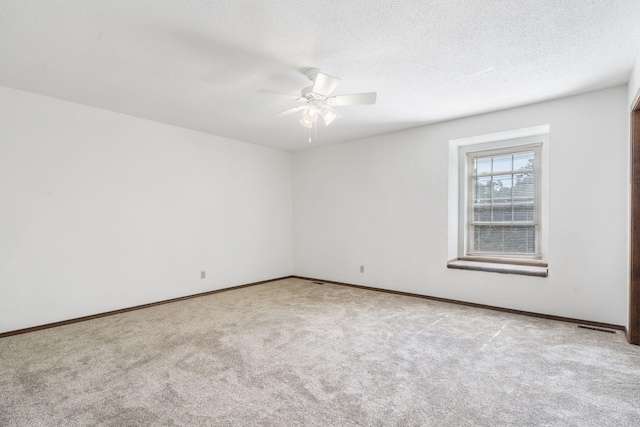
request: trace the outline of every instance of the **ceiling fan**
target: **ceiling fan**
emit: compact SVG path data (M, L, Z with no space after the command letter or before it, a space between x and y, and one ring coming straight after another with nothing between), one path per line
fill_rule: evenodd
M278 118L286 116L297 112L303 110L303 114L300 122L304 127L312 128L318 117L321 116L326 126L330 125L335 119L342 115L332 107L337 106L375 104L377 95L375 92L330 96L341 80L336 77L323 73L318 68L309 68L305 72L306 77L314 83L310 86L303 88L300 96L292 95L263 89L258 91L260 93L274 95L297 101L302 101L304 105L297 106L275 115L273 117Z

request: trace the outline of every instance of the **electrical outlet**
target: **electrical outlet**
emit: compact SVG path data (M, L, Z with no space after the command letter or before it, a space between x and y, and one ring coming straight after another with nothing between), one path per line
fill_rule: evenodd
M206 277L206 271L201 271L200 273L200 277L201 279L205 279Z
M362 264L360 267L360 273L364 273L364 267Z

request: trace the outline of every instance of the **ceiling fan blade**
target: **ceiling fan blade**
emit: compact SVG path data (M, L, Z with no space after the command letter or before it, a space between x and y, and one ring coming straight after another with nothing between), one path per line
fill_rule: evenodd
M308 106L306 105L307 104L292 108L280 113L273 116L275 118L280 118L289 115L306 108Z
M262 89L256 91L256 93L264 95L273 95L292 100L299 100L304 99L299 96L295 95L292 95L275 91L274 91Z
M328 104L332 106L345 105L360 105L375 104L377 96L377 92L371 92L369 93L363 93L346 95L342 95L331 97L327 100Z
M312 90L313 93L323 96L327 96L336 88L341 79L319 72L315 78L314 83Z

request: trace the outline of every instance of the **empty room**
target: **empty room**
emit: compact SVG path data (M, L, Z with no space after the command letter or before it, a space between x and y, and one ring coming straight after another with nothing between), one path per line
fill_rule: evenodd
M640 418L640 3L636 0L486 1L418 0L298 3L294 1L5 0L0 1L0 426L248 426L638 426Z

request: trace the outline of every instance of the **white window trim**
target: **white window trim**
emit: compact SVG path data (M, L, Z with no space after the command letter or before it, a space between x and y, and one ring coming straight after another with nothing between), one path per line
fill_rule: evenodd
M516 265L520 262L528 267L538 264L545 268L545 276L548 262L549 220L549 125L542 125L533 127L464 138L449 141L449 222L448 226L449 234L448 257L449 261L464 260L458 264L466 265L468 261L483 263L486 261ZM501 257L489 257L485 256L475 257L466 256L468 240L467 235L468 198L466 181L468 172L467 153L477 151L493 150L534 144L542 142L541 153L541 162L542 174L541 178L540 217L540 255L537 259L523 258L517 256ZM510 273L517 272L511 270L518 270L517 266L508 269ZM461 268L454 266L449 266L453 268ZM492 269L486 271L496 271Z

